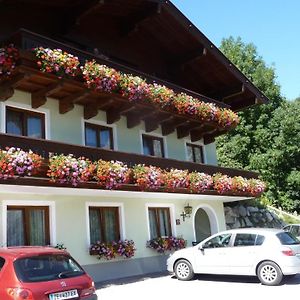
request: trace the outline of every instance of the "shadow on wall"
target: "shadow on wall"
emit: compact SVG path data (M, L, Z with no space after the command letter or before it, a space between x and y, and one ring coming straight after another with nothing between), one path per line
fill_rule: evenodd
M250 206L239 204L235 204L237 205L232 205L224 206L224 210L226 225L227 229L241 228L246 227L252 227L275 228L281 228L286 224L281 220L280 220L276 214L269 210L265 208L261 208L254 206Z

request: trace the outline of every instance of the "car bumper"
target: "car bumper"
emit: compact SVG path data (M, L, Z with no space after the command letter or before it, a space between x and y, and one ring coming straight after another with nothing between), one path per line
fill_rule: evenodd
M93 295L88 296L84 298L81 299L83 300L98 300L98 298L97 294L93 294Z

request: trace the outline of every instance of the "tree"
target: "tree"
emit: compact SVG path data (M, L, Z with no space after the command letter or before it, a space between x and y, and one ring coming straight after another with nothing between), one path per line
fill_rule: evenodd
M252 44L244 44L240 38L235 39L232 37L223 40L220 49L271 101L267 104L259 105L251 108L239 113L241 121L237 128L225 135L217 138L217 149L218 159L221 165L229 167L235 167L259 171L262 177L269 186L269 190L266 195L276 205L280 205L289 210L298 209L300 212L300 204L296 204L299 198L299 192L295 188L299 182L299 153L296 148L300 145L298 140L300 112L296 113L299 108L299 100L292 103L287 103L280 93L280 87L276 81L274 66L270 67L266 66L264 60L258 55L256 47Z

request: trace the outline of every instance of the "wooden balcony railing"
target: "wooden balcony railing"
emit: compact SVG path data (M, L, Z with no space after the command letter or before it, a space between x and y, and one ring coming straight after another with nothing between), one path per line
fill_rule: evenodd
M175 168L185 170L201 172L212 175L218 172L232 177L237 176L241 176L247 178L258 178L258 173L242 170L230 168L226 168L212 165L202 164L185 161L181 161L173 159L162 158L118 151L109 150L97 148L64 143L48 140L36 139L20 136L5 134L0 134L0 148L5 150L5 147L18 147L26 151L30 150L41 155L47 159L50 153L61 154L72 154L76 157L84 156L94 161L101 159L106 160L116 160L124 162L129 166L132 166L136 164L141 164L157 166L166 169Z

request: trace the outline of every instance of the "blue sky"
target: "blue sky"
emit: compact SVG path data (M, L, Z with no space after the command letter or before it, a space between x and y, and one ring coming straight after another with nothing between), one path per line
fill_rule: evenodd
M280 84L282 95L288 99L293 100L300 95L300 0L171 0L191 22L201 30L216 46L220 46L221 40L230 36L236 37L240 36L245 43L253 43L257 48L258 53L264 60L268 66L274 65L278 83Z

